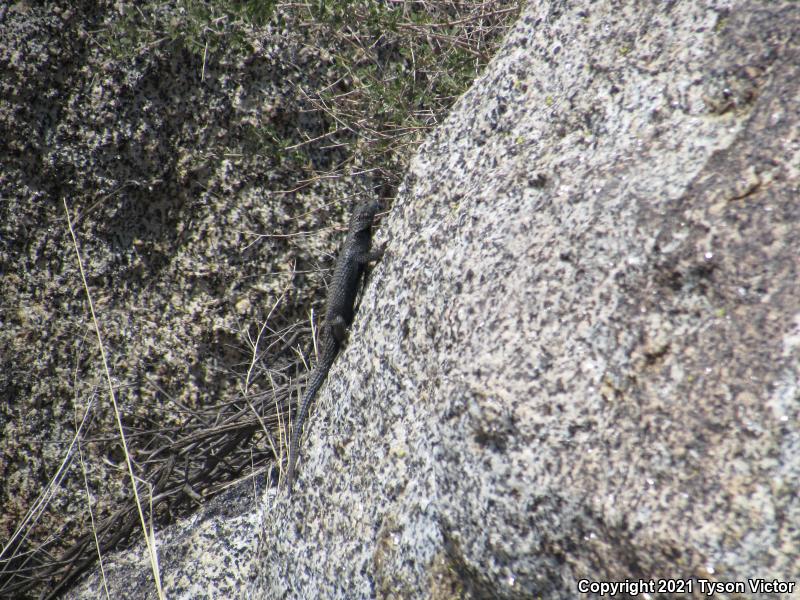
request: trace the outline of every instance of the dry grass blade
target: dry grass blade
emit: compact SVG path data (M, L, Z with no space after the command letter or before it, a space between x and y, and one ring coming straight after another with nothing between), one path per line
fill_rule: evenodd
M164 598L160 576L157 566L157 559L155 547L147 534L147 528L137 487L132 461L128 450L128 446L115 394L99 324L85 274L84 268L70 216L66 198L63 201L67 224L75 251L83 286L90 311L97 339L109 392L109 397L113 406L115 419L117 424L126 464L130 478L132 490L142 529L146 539L158 595L161 600Z
M296 373L305 373L306 369L295 345L297 339L307 339L311 335L308 326L294 326L278 330L262 325L260 342L250 344L251 350L261 356L260 345L269 348L273 363L269 368L263 367L261 359L251 360L245 375L247 393L234 401L210 405L194 411L175 402L176 407L188 417L183 427L170 433L168 438L162 431L154 430L128 438L130 456L141 472L136 478L149 490L140 497L149 507L148 542L154 542L151 529L193 512L201 503L230 486L268 471L282 453L282 432L293 406L293 394L296 388ZM15 576L12 582L0 586L0 597L20 597L47 582L49 589L47 598L54 598L70 586L101 555L136 539L135 531L141 528L141 520L133 505L126 505L98 523L93 517L92 530L79 539L69 550L58 557L42 558L44 547L26 553L10 552L16 558L5 565ZM265 391L251 393L248 386L263 379L268 385ZM115 439L95 438L91 442L111 445ZM85 428L82 422L77 432L83 437Z

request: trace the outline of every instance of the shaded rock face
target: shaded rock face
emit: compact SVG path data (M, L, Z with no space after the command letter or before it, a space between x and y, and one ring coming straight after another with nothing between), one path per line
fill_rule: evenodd
M301 90L307 79L325 82L326 62L311 52L300 34L241 26L237 33L249 51L221 47L195 52L163 31L180 10L146 20L158 40L117 54L111 48L125 26L120 3L99 1L43 6L32 1L0 5L0 473L0 551L56 473L85 414L82 450L97 523L129 503L130 485L119 446L108 448L116 430L95 335L66 218L68 206L93 299L124 424L133 435L155 429L169 436L192 418L189 413L240 398L254 338L273 306L281 317L270 325L278 329L305 321L311 295L322 291L328 251L335 246L350 194L361 192L341 182L313 184L296 194L272 193L293 188L305 172L269 143L280 137L316 138L328 125L310 110ZM28 529L19 551L40 547L54 559L89 530L89 504L75 446L66 479ZM322 169L337 156L334 151L307 154ZM5 553L0 556L0 597L6 593ZM271 450L260 445L252 451L262 456ZM135 458L143 470L149 467L141 455ZM163 504L156 512L166 518Z
M334 365L312 420L293 497L273 489L266 492L255 582L242 585L244 598L579 597L578 581L673 578L741 582L753 577L789 580L800 571L800 433L800 287L798 280L800 237L800 13L791 2L655 3L533 1L494 62L420 152L402 193L377 235L390 244L363 297L348 346ZM217 545L209 540L207 560L213 560ZM697 581L688 597L704 597ZM198 577L192 563L176 566Z
M761 577L789 580L800 571L798 423L800 354L800 120L800 12L793 3L717 3L533 2L494 62L419 154L402 195L379 234L391 241L361 307L348 348L333 368L309 437L294 497L269 496L260 576L252 597L431 597L574 598L579 579L697 578L725 581Z

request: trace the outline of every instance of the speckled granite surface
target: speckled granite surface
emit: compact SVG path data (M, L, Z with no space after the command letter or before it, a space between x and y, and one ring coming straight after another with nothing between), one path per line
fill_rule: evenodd
M800 260L800 14L795 3L712 2L643 3L588 2L533 2L484 78L475 84L419 154L400 200L378 235L391 240L357 318L355 342L335 365L312 430L295 497L270 502L256 598L429 597L576 598L578 580L691 578L734 582L760 577L788 580L800 574L800 430Z
M305 446L294 496L272 490L265 494L255 579L240 590L246 598L578 598L578 582L694 578L721 582L760 577L790 580L800 574L800 432L800 294L798 253L800 243L800 12L792 2L587 2L532 2L493 64L419 154L399 199L377 235L390 243L362 301L351 344L333 367ZM183 567L198 578L194 559Z

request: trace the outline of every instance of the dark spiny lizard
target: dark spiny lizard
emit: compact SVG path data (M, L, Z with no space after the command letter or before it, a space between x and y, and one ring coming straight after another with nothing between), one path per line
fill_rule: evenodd
M311 403L326 377L345 340L347 331L353 320L358 287L364 275L368 262L376 260L382 255L383 250L371 251L373 219L378 210L378 203L366 203L356 206L350 220L347 236L336 262L332 279L329 286L325 315L319 338L321 350L318 362L314 369L307 389L297 411L293 428L289 454L287 485L291 494L303 425Z

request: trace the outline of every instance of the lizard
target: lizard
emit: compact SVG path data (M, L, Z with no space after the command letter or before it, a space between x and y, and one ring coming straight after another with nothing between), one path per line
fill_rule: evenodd
M319 334L321 352L297 411L290 444L287 483L288 490L291 495L303 425L312 401L325 380L332 365L345 341L347 330L354 318L355 302L359 286L365 274L367 264L380 258L383 253L383 248L371 251L373 219L379 208L378 203L361 203L355 207L350 219L347 235L336 261L332 278L329 286L323 325Z

